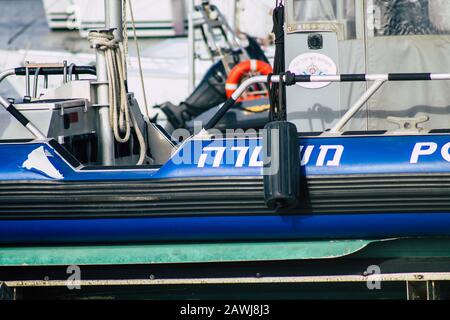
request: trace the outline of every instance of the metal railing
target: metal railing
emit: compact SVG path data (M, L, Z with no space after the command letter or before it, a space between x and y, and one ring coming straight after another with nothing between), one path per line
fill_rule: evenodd
M253 85L259 83L279 83L281 79L288 87L297 83L314 82L360 82L375 81L362 96L355 102L330 131L334 133L341 132L342 129L348 122L361 108L382 86L385 82L392 81L423 81L450 80L450 74L414 73L400 73L378 74L352 74L330 75L319 76L307 75L296 75L288 72L282 75L257 76L248 79L241 84L233 94L231 98L224 103L224 104L205 126L204 129L208 130L214 127L220 120L224 116L226 112L232 108L236 102L247 89Z
M0 83L9 76L17 75L15 76L25 76L29 77L30 73L34 73L36 79L40 75L48 76L49 75L62 75L67 76L68 69L67 66L52 65L46 64L35 64L17 68L6 70L0 73ZM0 96L0 104L34 136L38 139L46 139L46 136L34 125L18 110L15 108L14 104L3 97ZM95 75L96 71L95 67L87 66L77 66L73 65L69 67L70 69L70 74L77 75L85 74L86 75ZM27 94L29 94L29 86L27 86ZM35 90L37 86L37 81L35 81ZM29 83L28 78L26 83Z

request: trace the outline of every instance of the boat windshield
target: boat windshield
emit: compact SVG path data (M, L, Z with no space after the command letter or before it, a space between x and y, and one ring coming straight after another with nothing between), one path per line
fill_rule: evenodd
M288 23L290 31L308 31L312 30L331 31L338 31L345 34L345 39L356 38L355 0L295 0L288 3Z
M366 34L368 38L365 44L366 49L366 68L365 73L382 74L391 72L408 73L428 72L433 73L448 73L450 69L447 57L450 50L450 0L372 0L366 2L366 7L369 2L373 5L372 12L366 11L366 21L374 23L366 23ZM449 110L450 100L449 81L422 81L418 82L388 82L369 100L366 108L367 124L369 128L375 130L382 129L397 130L400 125L391 123L392 117L401 118L429 119L418 126L427 129L437 129L448 128L450 124ZM357 54L353 52L352 59L356 58Z
M355 10L363 10L368 13L365 18L367 22L366 27L373 29L373 33L369 29L369 35L378 36L417 35L429 35L450 34L450 0L374 0L367 1L343 0L292 0L288 10L288 23L297 31L316 29L327 30L323 26L324 23L341 23L351 30L356 29L356 17ZM322 23L321 27L317 27L317 23Z
M293 17L296 22L328 21L332 21L346 19L354 19L355 15L354 8L354 0L294 0Z
M429 35L450 34L450 1L446 0L374 0L373 5L374 14L376 17L377 23L374 24L375 30L375 36L390 36L413 35Z
M450 64L447 57L450 50L450 0L290 0L286 2L287 32L287 61L291 61L301 53L323 54L333 60L338 74L355 73L375 74L398 73L450 73ZM386 82L366 103L359 113L353 117L344 130L350 131L373 130L397 130L399 126L392 118L400 118L429 119L419 126L426 129L440 129L450 127L450 81L421 81L407 82ZM355 104L372 83L349 83L331 84L318 89L302 88L293 89L289 91L293 113L298 119L298 127L305 131L321 131L331 128L343 112ZM311 50L305 45L307 34L318 32L323 36L323 46L320 50ZM321 105L321 113L310 112Z

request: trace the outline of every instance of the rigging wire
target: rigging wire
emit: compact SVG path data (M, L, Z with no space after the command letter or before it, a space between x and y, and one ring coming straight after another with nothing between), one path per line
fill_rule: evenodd
M148 121L150 119L149 114L147 97L143 72L140 46L137 37L136 27L133 9L132 0L123 0L124 6L125 8L124 13L126 14L127 11L126 4L128 1L129 12L130 10L130 16L132 24L133 36L136 48L140 78L141 85L143 96L145 111L145 115ZM128 42L127 23L127 19L124 19L125 26L123 30L126 35L124 38Z

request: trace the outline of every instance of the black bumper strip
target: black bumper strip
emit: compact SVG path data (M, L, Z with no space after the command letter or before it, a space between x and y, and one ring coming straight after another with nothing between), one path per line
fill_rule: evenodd
M276 212L268 209L264 202L264 189L262 177L223 177L172 179L141 181L76 182L40 182L0 181L0 219L43 219L143 217L262 215L287 214L307 215L316 214L340 214L411 213L450 212L450 174L434 174L380 175L318 176L303 177L301 183L301 204L293 210Z

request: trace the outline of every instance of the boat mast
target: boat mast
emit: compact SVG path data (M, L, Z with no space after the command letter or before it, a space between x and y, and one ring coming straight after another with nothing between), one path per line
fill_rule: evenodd
M122 0L105 0L105 15L106 19L105 23L105 27L109 29L114 29L114 36L117 41L122 42L123 40L123 5Z
M99 119L99 137L100 141L99 148L100 148L99 153L101 157L101 163L106 166L114 165L114 136L111 128L110 117L109 84L107 64L105 52L98 47L94 47L96 51L97 93L97 103ZM123 5L122 0L105 0L105 29L99 30L95 30L94 32L114 34L114 36L119 42L123 40L122 5Z

